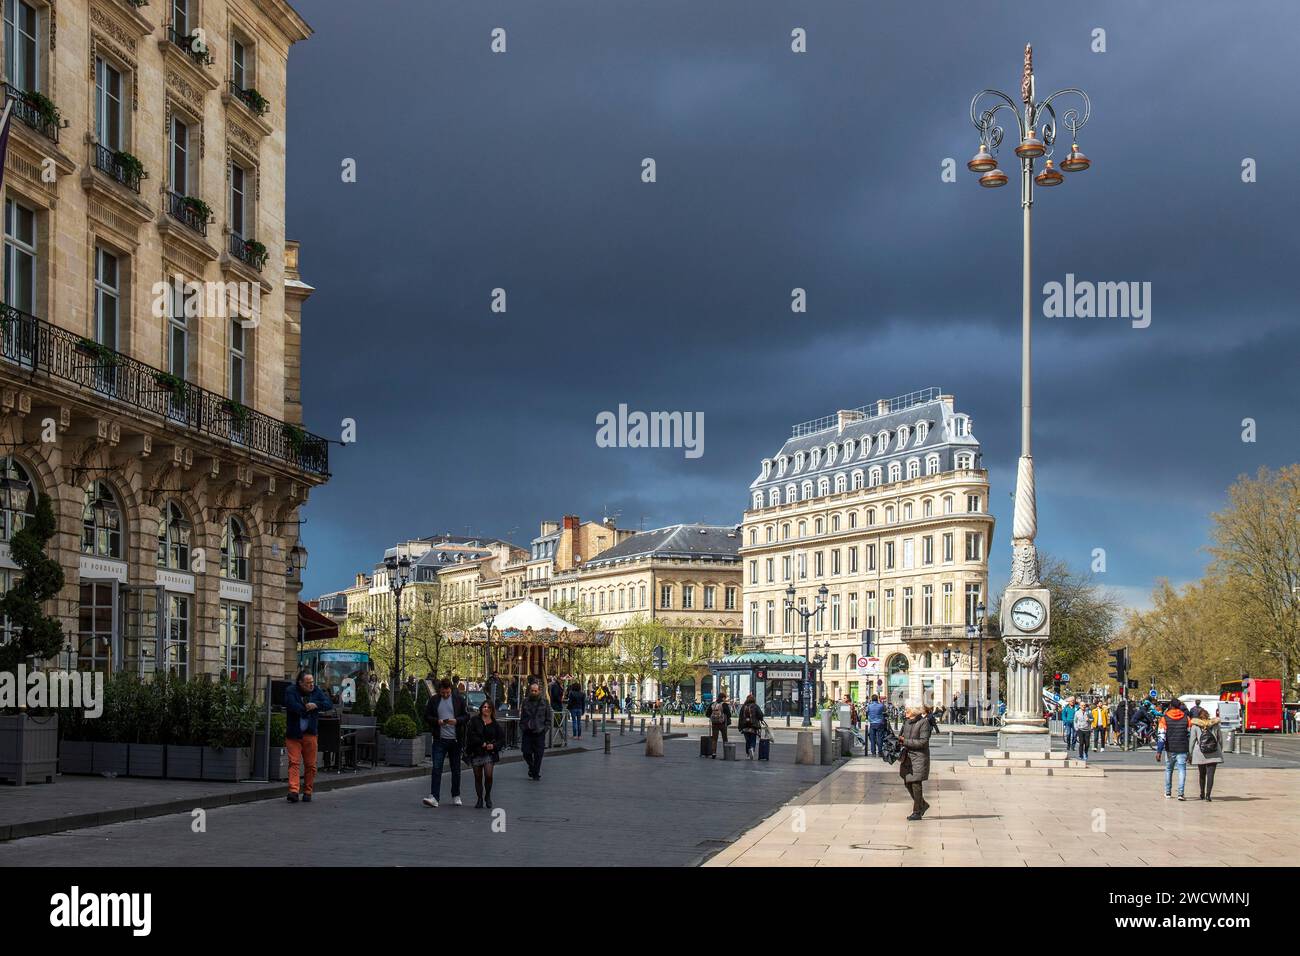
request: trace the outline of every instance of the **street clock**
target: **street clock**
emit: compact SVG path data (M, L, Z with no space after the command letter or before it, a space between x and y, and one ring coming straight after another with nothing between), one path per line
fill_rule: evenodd
M1050 629L1050 593L1044 588L1013 588L1006 591L1003 598L1002 629L1003 636L1016 636L1046 638Z

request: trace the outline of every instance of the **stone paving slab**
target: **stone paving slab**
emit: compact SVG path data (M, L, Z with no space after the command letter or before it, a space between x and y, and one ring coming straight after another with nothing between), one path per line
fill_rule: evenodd
M1195 773L1189 774L1189 801L1164 800L1162 767L1150 766L1103 778L960 776L937 760L925 793L932 807L923 822L906 821L911 801L895 769L875 760L852 760L778 810L708 860L705 866L743 866L840 865L856 857L867 866L1217 866L1296 865L1300 858L1300 776L1293 771L1229 764L1219 770L1212 804L1195 799Z

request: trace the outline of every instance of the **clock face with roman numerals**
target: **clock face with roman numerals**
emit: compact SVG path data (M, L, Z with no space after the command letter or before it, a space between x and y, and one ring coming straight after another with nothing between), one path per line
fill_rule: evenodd
M1014 603L1011 610L1012 622L1022 632L1032 632L1041 628L1045 621L1046 615L1045 607L1038 599L1031 597L1022 597Z

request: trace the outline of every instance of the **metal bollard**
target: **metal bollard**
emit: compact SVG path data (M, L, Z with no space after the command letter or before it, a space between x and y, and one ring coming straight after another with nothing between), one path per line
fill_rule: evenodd
M604 753L608 754L611 753L611 735L608 733L604 733Z
M954 745L954 732L950 730L948 733L948 746L951 747Z
M625 731L625 721L622 719L620 719L619 724L619 732L620 736L624 735Z
M641 724L640 731L642 736L645 736L646 732L646 718L641 716Z
M1232 734L1233 751L1234 755L1240 754L1240 736L1236 734Z
M788 713L785 718L786 722L786 726L788 729L791 725L791 717Z

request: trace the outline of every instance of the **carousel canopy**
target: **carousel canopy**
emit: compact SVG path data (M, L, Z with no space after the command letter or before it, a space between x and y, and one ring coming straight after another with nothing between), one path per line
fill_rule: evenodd
M530 600L525 600L494 617L492 628L494 638L517 639L525 641L543 640L547 641L558 640L562 643L578 646L598 646L607 642L608 636L602 632L588 632L558 616ZM473 643L481 642L486 636L486 630L481 622L462 634L463 638Z

